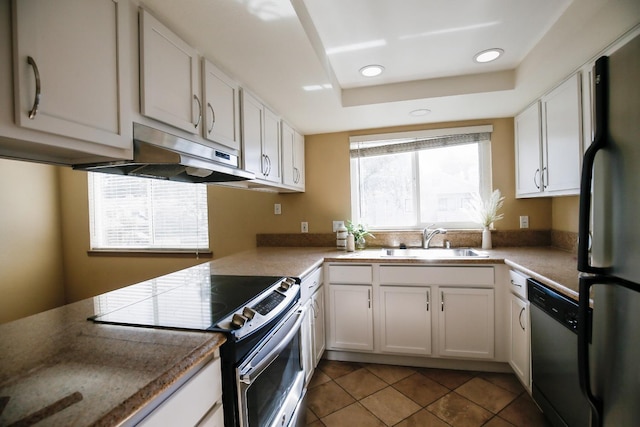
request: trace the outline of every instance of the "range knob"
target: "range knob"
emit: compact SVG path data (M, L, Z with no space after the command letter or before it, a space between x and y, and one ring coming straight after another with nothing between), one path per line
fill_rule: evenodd
M246 323L248 321L247 317L244 316L237 313L235 313L232 317L231 324L233 328L238 329L242 328Z
M248 320L252 320L255 317L256 311L255 311L249 307L244 307L242 315L248 319Z
M291 278L285 278L280 284L280 285L279 289L282 291L287 291L291 286L295 284L295 280Z

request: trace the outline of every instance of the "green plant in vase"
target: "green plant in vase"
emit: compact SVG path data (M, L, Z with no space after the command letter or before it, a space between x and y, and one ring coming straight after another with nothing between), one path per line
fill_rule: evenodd
M351 221L347 220L346 225L347 231L354 236L355 243L356 249L364 249L366 246L366 237L376 238L375 236L368 231L365 225L361 224L355 224Z

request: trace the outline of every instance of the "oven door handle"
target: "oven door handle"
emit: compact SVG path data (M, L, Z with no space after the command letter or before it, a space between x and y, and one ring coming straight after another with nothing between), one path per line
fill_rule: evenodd
M238 373L239 381L245 384L250 385L278 356L291 340L299 331L306 311L306 307L301 307L296 310L277 330L266 342L249 357L249 359L238 368Z

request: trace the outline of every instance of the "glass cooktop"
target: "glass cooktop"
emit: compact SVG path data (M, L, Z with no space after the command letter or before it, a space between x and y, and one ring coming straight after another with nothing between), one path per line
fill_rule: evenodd
M251 300L264 292L283 278L279 277L257 276L210 275L208 267L198 266L110 292L94 297L94 309L96 314L90 318L94 322L125 325L198 330L213 330L218 322L237 310L241 309Z

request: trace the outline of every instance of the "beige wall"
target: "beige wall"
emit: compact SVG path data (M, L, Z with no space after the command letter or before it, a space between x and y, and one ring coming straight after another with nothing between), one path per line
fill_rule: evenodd
M0 159L0 323L23 317L61 305L65 302L63 279L62 244L60 230L60 216L58 190L58 167Z
M579 196L569 196L565 197L552 198L552 229L554 230L574 232L577 233L578 229L579 203Z
M296 212L298 221L303 220L309 221L310 231L330 232L332 220L349 219L351 215L349 169L349 136L426 129L483 125L488 124L493 125L492 144L493 188L499 188L505 197L504 212L505 218L495 224L496 228L506 230L519 229L519 215L529 215L531 229L550 229L552 225L551 208L551 200L547 198L515 200L514 134L512 117L489 120L480 120L366 130L307 136L305 140L306 158L307 193L283 202L283 210L287 209ZM296 233L299 229L299 222L292 225L288 230Z

